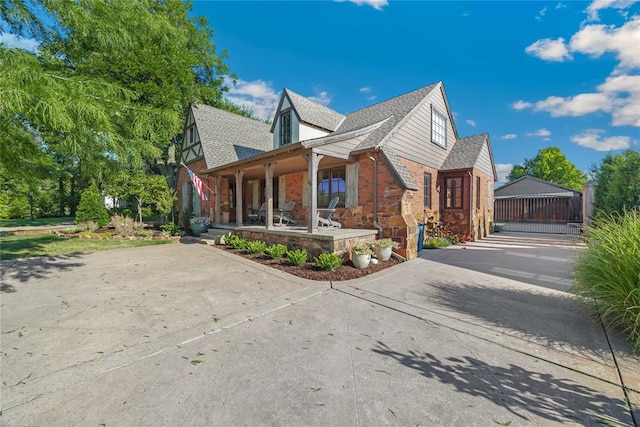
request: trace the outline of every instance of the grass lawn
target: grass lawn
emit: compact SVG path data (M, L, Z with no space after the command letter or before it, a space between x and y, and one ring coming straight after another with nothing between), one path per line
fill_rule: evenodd
M100 240L92 239L65 238L54 234L46 233L48 234L38 234L16 235L0 237L0 259L5 260L10 259L43 256L51 256L80 253L85 253L111 249L156 245L175 242L172 240L132 240L104 239Z
M34 221L32 222L28 219L0 219L0 227L12 227L35 226L50 225L54 225L65 222L74 222L74 217L53 217L51 218L34 218Z

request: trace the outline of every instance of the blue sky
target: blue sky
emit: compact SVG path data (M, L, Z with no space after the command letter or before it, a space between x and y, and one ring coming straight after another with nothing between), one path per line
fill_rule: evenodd
M227 63L239 79L226 97L251 107L256 115L270 118L284 86L344 114L438 81L444 83L460 137L486 132L490 134L498 175L505 176L513 165L535 156L540 148L557 145L572 163L586 171L611 151L617 153L626 148L640 149L640 2L636 0L616 0L533 2L510 1L432 2L360 0L335 2L329 1L237 2L195 1L193 14L206 16L215 32L214 40L219 49L227 48L229 56Z

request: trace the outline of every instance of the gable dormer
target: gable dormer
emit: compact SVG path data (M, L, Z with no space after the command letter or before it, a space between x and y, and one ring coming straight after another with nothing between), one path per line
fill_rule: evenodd
M204 155L195 119L193 113L192 108L189 108L183 135L181 151L181 161L185 163L189 163L204 157Z
M273 136L273 148L275 149L285 145L324 136L334 131L341 124L345 117L331 109L284 88L270 129Z

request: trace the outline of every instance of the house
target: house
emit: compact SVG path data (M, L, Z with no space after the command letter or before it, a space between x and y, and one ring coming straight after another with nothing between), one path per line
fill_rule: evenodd
M582 192L530 176L524 176L500 187L495 190L495 222L501 224L506 230L513 231L543 232L550 233L577 233L581 230L578 226L582 219Z
M241 117L234 118L207 106L192 106L188 114L181 160L202 177L214 193L206 207L198 204L189 185L187 172L180 171L179 182L183 189L179 195L183 208L201 215L210 215L216 225L231 221L239 228L248 221L249 209L256 209L264 202L268 203L266 229L273 229L274 210L289 201L296 201L293 216L312 235L317 232L317 212L337 196L339 200L338 207L332 218L345 228L377 231L378 237L389 237L400 244L399 253L409 259L417 257L418 223L442 221L456 234L482 238L490 232L493 220L493 186L497 177L488 134L459 138L442 81L344 115L284 88L270 126Z

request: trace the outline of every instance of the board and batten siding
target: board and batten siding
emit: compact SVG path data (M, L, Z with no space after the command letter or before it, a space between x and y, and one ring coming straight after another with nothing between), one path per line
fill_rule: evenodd
M394 131L387 144L400 156L436 169L441 168L455 142L455 135L441 87L433 90L411 116ZM431 111L432 107L447 118L447 146L446 149L431 141Z
M492 164L488 146L485 140L485 144L484 144L476 162L475 167L492 178L494 176Z

